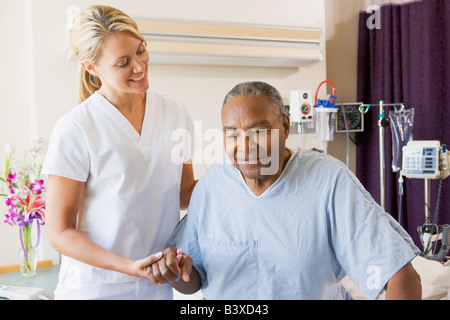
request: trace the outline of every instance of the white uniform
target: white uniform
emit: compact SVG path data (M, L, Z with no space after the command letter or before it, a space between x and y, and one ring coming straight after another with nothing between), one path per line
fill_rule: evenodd
M163 249L166 241L179 220L180 211L179 192L183 162L189 160L191 151L188 137L193 137L193 124L185 108L182 104L165 96L148 92L145 113L141 136L131 124L117 109L102 96L96 92L57 122L51 137L42 173L61 176L86 183L84 202L78 216L77 229L101 247L131 259L142 259ZM58 286L55 295L55 299L128 298L145 298L168 299L172 298L171 286L156 286L150 280L133 277L125 274L94 267L63 256ZM181 141L172 141L172 133L178 129L182 129L190 134ZM172 149L179 151L178 158L172 156ZM112 291L111 284L118 284ZM119 287L125 289L117 291Z

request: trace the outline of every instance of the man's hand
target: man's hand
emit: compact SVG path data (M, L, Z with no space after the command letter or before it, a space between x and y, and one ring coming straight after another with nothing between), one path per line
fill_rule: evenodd
M167 283L171 283L176 282L181 279L185 282L189 282L192 269L192 258L187 255L183 253L181 249L177 249L173 247L169 247L162 251L162 257L157 262L153 263L146 268L146 273L148 277L152 281L156 284L161 285Z

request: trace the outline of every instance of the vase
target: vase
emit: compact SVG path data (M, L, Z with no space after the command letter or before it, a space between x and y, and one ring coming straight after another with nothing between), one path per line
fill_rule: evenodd
M27 277L32 277L36 275L36 266L37 262L36 251L32 244L32 239L31 234L32 228L32 224L28 224L20 227L21 244L21 248L19 250L19 265L22 276Z

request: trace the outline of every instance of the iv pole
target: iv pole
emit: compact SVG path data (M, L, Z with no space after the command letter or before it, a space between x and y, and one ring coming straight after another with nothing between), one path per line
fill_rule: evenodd
M386 206L385 203L385 178L386 180L385 165L386 162L385 157L385 129L389 124L389 120L385 117L384 107L392 107L399 106L404 109L403 103L389 104L385 104L382 99L379 103L379 118L378 122L379 132L379 163L380 163L379 167L380 189L380 205L384 211ZM360 111L366 113L370 107L370 104L364 105L364 104L360 106Z
M379 132L379 162L380 196L380 206L386 211L385 188L385 182L386 178L385 167L386 160L385 159L385 129L389 124L389 120L385 117L384 107L391 107L400 106L402 111L405 107L403 103L385 104L382 99L379 103L379 118L378 122ZM430 200L430 179L424 179L425 213L425 223L431 224L431 214L429 206ZM360 106L360 112L367 113L370 104L364 104Z
M379 132L379 157L380 165L379 169L380 177L380 205L385 211L385 143L385 127L389 126L389 121L385 116L384 107L389 106L400 106L401 110L405 108L403 103L391 104L385 104L382 99L379 103L379 118L378 122ZM441 237L441 241L447 238L448 244L443 242L440 252L436 255L425 254L422 256L436 261L440 261L446 258L446 254L449 252L450 240L448 240L450 235L450 225L442 225ZM430 179L424 179L425 213L425 222L424 227L429 227L431 224L431 211L429 207L430 199ZM370 107L370 104L363 104L359 107L360 113L367 113ZM433 231L425 228L418 230L420 235L431 232ZM445 170L449 170L447 167Z

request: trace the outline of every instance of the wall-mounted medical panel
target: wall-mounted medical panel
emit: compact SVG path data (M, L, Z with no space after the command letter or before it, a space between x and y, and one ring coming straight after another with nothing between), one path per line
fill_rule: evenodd
M148 48L150 56L150 63L159 64L167 64L245 66L282 67L298 67L313 64L323 60L322 43L322 32L320 28L307 28L272 26L199 23L172 21L149 21L137 20L138 27L148 42Z

